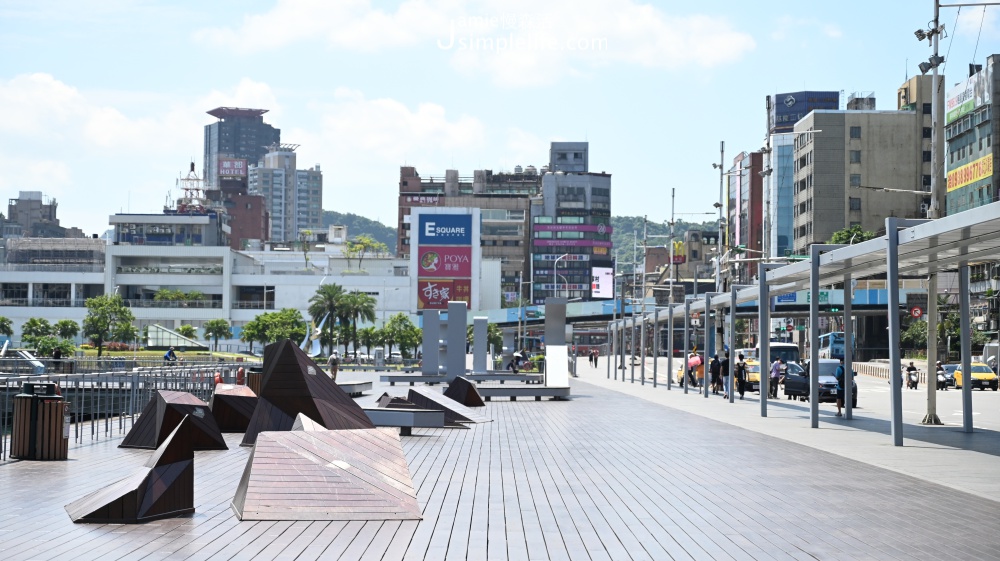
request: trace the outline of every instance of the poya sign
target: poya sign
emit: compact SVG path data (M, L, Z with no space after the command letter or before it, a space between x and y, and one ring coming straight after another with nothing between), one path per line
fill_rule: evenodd
M472 274L472 249L468 246L461 247L445 246L429 246L420 246L418 261L418 275L421 279L425 277L442 278L470 278Z
M472 232L472 216L467 214L420 214L419 219L419 245L458 245L471 246L473 241Z

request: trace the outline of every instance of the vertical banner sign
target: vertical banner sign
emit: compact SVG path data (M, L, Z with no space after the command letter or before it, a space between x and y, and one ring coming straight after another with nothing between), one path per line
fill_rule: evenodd
M473 243L479 241L473 239L472 214L425 214L421 213L417 222L418 231L417 268L417 309L446 310L448 301L458 301L471 302L473 267Z

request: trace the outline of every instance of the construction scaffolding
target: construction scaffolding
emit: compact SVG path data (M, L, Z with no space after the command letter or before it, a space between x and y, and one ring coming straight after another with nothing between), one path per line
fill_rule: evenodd
M7 264L76 264L103 265L105 261L105 250L106 242L100 239L86 238L15 238L5 240L6 260Z

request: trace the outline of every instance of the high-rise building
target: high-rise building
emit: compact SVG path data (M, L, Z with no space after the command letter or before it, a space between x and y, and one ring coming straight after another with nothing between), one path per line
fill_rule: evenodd
M769 233L765 250L770 257L782 257L787 255L792 248L794 215L792 201L794 197L793 186L794 125L811 111L818 109L839 110L839 91L804 91L802 92L782 93L767 97L769 147L771 151L769 161L765 163L764 206L766 229Z
M998 103L996 65L1000 63L1000 54L988 56L985 65L975 65L970 68L970 77L946 92L945 137L947 141L947 153L945 158L947 174L946 214L952 214L1000 200L998 193L998 177L994 167L997 149L992 143L993 132L997 129L999 121L992 119L992 114L1000 110Z
M277 144L271 146L258 165L249 167L249 190L251 195L263 195L270 218L270 239L274 241L297 241L304 230L308 230L315 234L322 230L322 216L323 184L321 170L319 164L306 170L296 169L296 150L299 145L287 144Z
M846 111L815 110L795 124L794 165L794 231L793 250L795 254L807 254L809 245L828 242L834 232L856 225L867 231L884 231L885 217L916 218L923 214L922 206L930 198L924 178L929 169L923 164L931 158L923 143L923 113L911 110L895 111L850 110Z
M256 163L266 154L268 146L280 143L280 130L264 122L262 116L269 110L263 109L235 108L231 107L219 107L206 112L210 115L217 117L219 121L205 126L203 172L202 176L208 189L218 188L219 170L225 161L233 159Z
M542 176L541 195L532 198L531 205L531 291L533 304L543 304L546 297L557 296L583 300L613 297L613 294L594 294L594 278L605 278L613 268L610 214L611 198L611 175L605 172L595 173L588 170L588 142L552 142L550 152L549 171Z
M763 250L763 179L760 172L763 171L763 152L742 152L733 159L733 165L727 174L728 184L729 213L728 222L728 244L730 248L742 248L748 250L746 257L761 257ZM737 265L734 271L736 281L740 284L747 284L756 274L758 261L746 260ZM731 259L735 260L740 258L735 249L731 249Z
M410 257L413 240L411 218L412 209L424 207L452 207L480 209L481 224L480 241L483 259L501 259L501 287L504 305L513 305L517 302L522 272L528 270L528 221L529 197L540 193L541 177L534 166L524 168L517 166L512 173L496 173L490 170L475 170L472 177L462 177L457 170L446 170L444 175L422 177L413 166L400 167L399 198L398 202L397 257L406 258Z

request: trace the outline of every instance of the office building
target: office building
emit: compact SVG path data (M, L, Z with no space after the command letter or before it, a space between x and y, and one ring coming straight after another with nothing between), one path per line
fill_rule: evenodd
M299 145L289 144L276 144L269 147L268 151L260 162L249 169L249 194L263 196L270 219L269 239L277 241L296 241L307 230L314 235L322 229L322 219L323 181L320 165L304 170L297 169L296 150Z
M971 68L971 76L947 91L945 105L945 136L947 147L945 156L947 175L946 214L952 214L987 204L998 200L997 173L993 165L998 155L991 139L998 123L992 119L992 114L1000 110L997 106L998 100L996 66L1000 60L1000 55L995 54L987 57L985 65L976 65Z
M733 164L726 176L728 187L729 212L727 234L730 251L729 262L733 264L725 274L732 275L738 284L747 284L757 273L757 262L749 259L762 257L764 249L763 219L765 210L763 204L763 152L742 152L733 159Z
M245 162L258 163L267 152L267 147L280 142L280 130L264 122L263 115L269 110L229 107L219 107L206 112L220 120L205 126L203 172L202 176L208 188L219 188L219 167L225 160L244 160Z
M20 191L18 198L9 199L7 216L4 222L3 233L5 237L82 238L85 234L78 228L70 228L62 227L57 216L58 205L55 199L45 196L39 191Z

